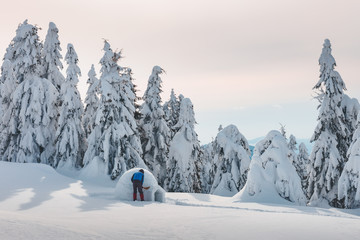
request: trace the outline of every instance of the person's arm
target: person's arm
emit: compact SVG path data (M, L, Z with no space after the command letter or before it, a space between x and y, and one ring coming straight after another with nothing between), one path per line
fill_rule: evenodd
M133 182L134 174L131 179L131 182Z
M144 173L142 176L142 181L141 182L143 186L144 178Z

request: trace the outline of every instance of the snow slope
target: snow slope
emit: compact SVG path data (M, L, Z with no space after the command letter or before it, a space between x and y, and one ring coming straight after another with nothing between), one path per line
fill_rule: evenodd
M166 193L166 203L120 201L115 199L114 192L114 182L96 184L92 182L65 177L48 166L37 164L24 164L0 162L0 235L0 239L141 239L294 239L357 239L360 234L360 209L353 210L327 209L308 207L299 207L288 205L271 205L252 203L235 203L229 198L204 194Z

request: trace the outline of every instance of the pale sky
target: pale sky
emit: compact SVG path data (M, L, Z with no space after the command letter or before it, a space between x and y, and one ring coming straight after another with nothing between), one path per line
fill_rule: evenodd
M44 40L50 20L57 25L64 57L67 43L72 43L78 53L82 75L79 86L83 99L85 98L87 73L94 62L98 77L100 68L98 62L102 56L103 39L108 39L113 49L122 49L124 58L118 63L133 69L140 96L145 92L148 78L154 65L160 65L167 72L163 76L163 102L168 99L172 87L177 95L182 94L192 100L198 124L196 129L202 144L210 142L212 137L216 136L219 125L235 124L248 139L264 136L272 129L279 129L280 123L286 126L287 132L294 134L298 138L310 138L316 126L317 110L317 102L312 99L312 88L318 80L319 72L318 60L324 39L329 38L332 44L333 53L338 65L336 69L341 75L348 88L347 95L360 98L360 80L356 70L360 68L360 1L304 0L300 1L286 0L180 0L141 0L64 0L60 1L48 0L17 0L7 1L1 0L0 17L0 56L3 56L6 48L14 36L17 26L26 19L42 28L39 32L40 38Z

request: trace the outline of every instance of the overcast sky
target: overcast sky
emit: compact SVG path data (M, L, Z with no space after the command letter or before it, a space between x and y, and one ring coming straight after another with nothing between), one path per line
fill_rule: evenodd
M113 49L122 49L124 58L118 63L133 69L140 96L145 92L148 78L154 65L160 66L167 71L163 77L163 101L167 100L173 87L176 94L182 94L192 100L198 124L196 128L202 144L208 143L217 133L218 125L235 124L248 139L264 136L272 129L279 129L280 123L286 126L287 132L294 134L298 138L310 138L316 125L317 111L317 102L312 99L313 94L312 87L318 82L319 72L318 60L324 39L329 38L332 44L333 54L337 62L337 68L348 88L347 95L360 98L360 79L357 73L360 66L360 1L302 0L235 0L170 0L127 0L40 0L24 1L16 0L8 1L2 0L0 11L0 56L3 56L6 48L14 36L17 26L26 19L42 28L39 34L44 41L49 21L54 22L58 27L64 57L67 43L73 43L79 57L82 76L78 88L85 99L87 73L93 62L99 75L99 61L102 56L103 39L108 39Z

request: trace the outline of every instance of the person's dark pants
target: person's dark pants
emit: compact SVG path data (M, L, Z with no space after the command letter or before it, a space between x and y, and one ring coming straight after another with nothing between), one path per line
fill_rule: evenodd
M141 201L144 201L144 197L142 188L142 184L141 181L137 180L134 180L133 183L133 200L135 201L137 198L137 190L140 194Z

